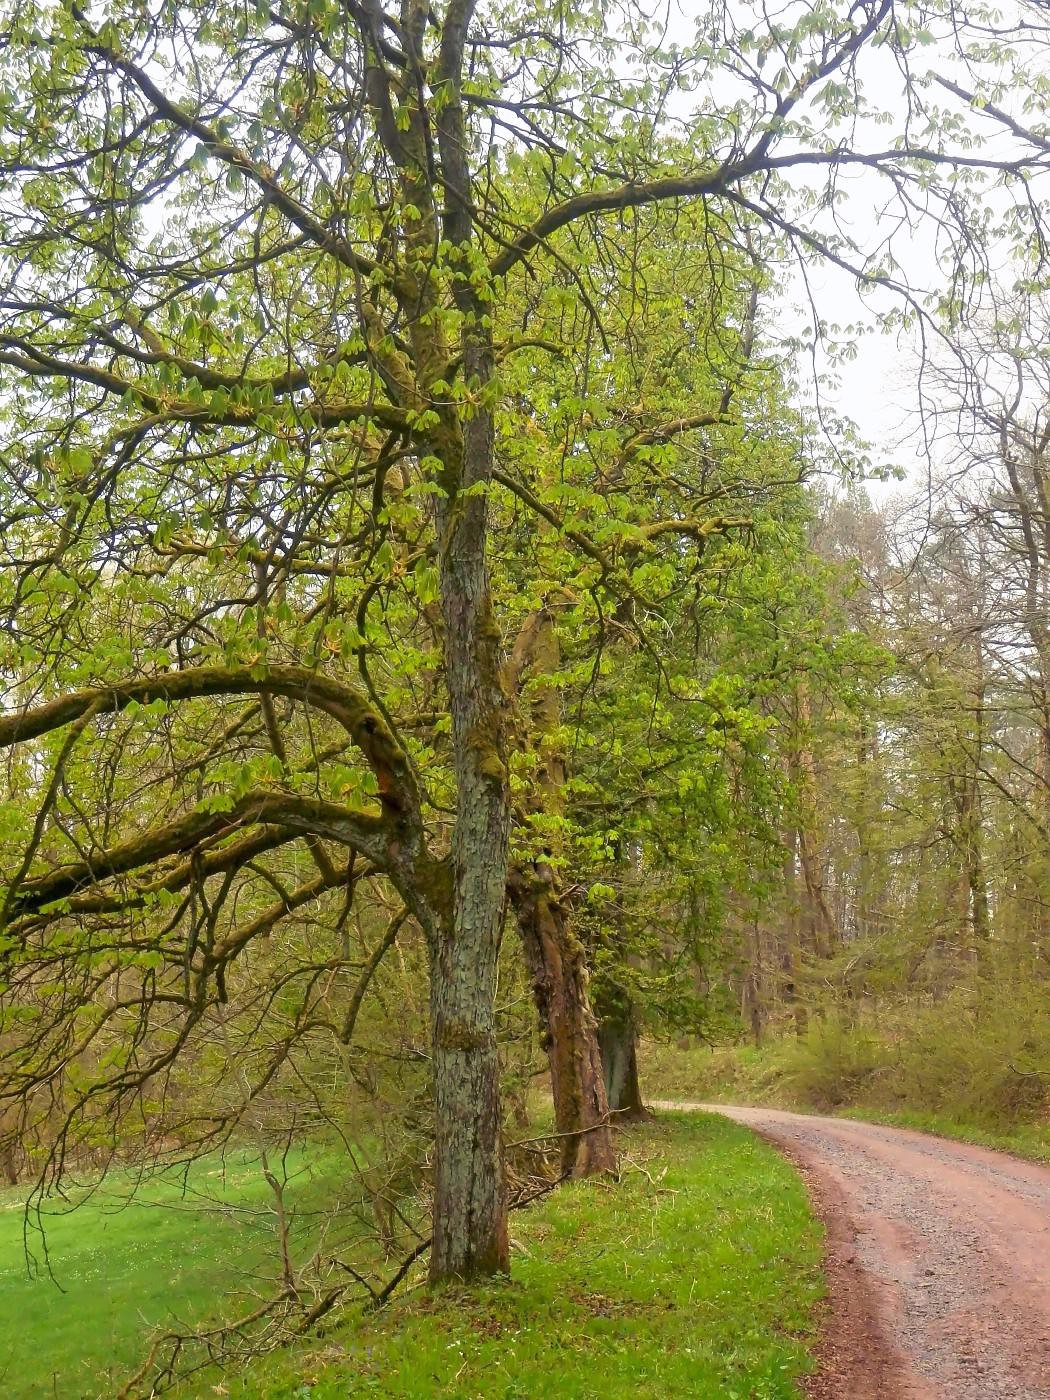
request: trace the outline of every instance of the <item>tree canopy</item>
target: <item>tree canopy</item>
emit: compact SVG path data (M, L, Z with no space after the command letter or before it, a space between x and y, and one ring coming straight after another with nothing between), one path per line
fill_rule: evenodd
M981 302L998 249L1040 250L1038 183L1046 165L1042 7L1022 5L1012 21L949 4L792 5L779 17L713 4L677 36L639 7L308 0L304 5L135 5L10 5L0 63L0 597L9 797L3 809L3 1095L46 1134L56 1172L69 1150L137 1120L204 1144L233 1130L249 1103L322 1041L347 1046L379 961L409 926L427 947L434 1136L432 1273L436 1279L502 1270L508 1262L495 999L508 890L515 899L542 1009L559 1003L581 1045L594 1037L584 955L610 944L609 910L643 847L684 876L671 913L715 889L716 840L766 842L777 804L761 751L777 685L827 661L784 591L815 597L798 486L826 452L792 400L797 369L763 299L788 266L821 260L897 297L898 313L924 326ZM166 1091L193 1045L215 1045L220 1026L240 1080L209 1104ZM568 1135L607 1131L609 1107L592 1069L565 1092ZM628 934L606 962L606 990L624 986ZM344 936L354 899L370 901L354 947ZM744 784L768 814L736 821ZM1021 124L1003 94L1014 83L1031 107ZM595 792L627 818L612 827Z

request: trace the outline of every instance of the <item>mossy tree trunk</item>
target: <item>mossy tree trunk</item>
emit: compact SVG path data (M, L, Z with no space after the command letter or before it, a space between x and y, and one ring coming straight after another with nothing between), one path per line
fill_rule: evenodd
M462 427L462 455L457 462L455 443L445 444L446 494L438 504L439 574L456 791L456 822L452 850L453 879L451 920L441 927L432 959L431 996L433 1076L436 1127L434 1236L431 1257L432 1279L469 1278L505 1270L509 1263L500 1112L499 1066L494 1024L497 967L506 900L510 807L506 746L507 704L500 677L500 637L493 618L486 557L486 497L463 494L491 479L493 463L492 413L481 408ZM492 348L480 329L464 337L464 372L480 384L492 376Z
M416 0L403 11L398 60L391 61L378 6L365 7L370 20L366 85L383 145L398 172L401 204L401 261L396 278L407 330L403 345L397 345L375 314L365 314L371 349L382 365L385 379L423 425L420 441L434 476L433 513L455 790L455 824L450 854L451 878L446 909L434 925L430 941L432 1079L435 1115L434 1216L430 1268L432 1280L469 1279L506 1270L509 1263L494 1000L506 897L510 811L506 699L501 678L501 638L493 613L487 558L487 491L494 469L494 422L489 392L496 373L486 275L477 258L471 151L462 92L466 38L473 12L472 0L454 0L445 14L436 51L428 51L427 28L433 13ZM463 397L448 390L453 365L459 365ZM441 95L428 107L427 87Z
M562 1173L576 1177L616 1170L616 1151L603 1079L596 1023L590 1003L586 949L572 929L571 912L559 888L552 847L554 826L544 832L545 847L526 865L511 871L510 889L548 1057L556 1124L560 1137ZM554 605L548 605L531 613L519 633L508 669L511 686L519 692L527 675L531 675L530 739L538 760L529 814L542 819L562 812L567 771L561 740L561 693L555 679L561 660Z
M556 1127L560 1137L560 1166L564 1176L583 1177L616 1169L616 1150L611 1128L596 1022L590 1006L585 948L572 932L569 916L557 894L550 869L539 863L528 881L519 875L511 879L520 934L548 1057Z
M647 1116L640 1089L637 1060L637 1031L629 1008L620 1008L600 1021L598 1034L607 1098L610 1110L626 1121Z

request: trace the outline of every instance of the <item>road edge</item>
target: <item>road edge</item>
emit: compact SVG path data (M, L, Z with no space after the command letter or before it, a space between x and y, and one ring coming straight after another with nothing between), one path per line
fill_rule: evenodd
M916 1377L906 1357L894 1346L880 1320L885 1306L874 1281L856 1258L857 1228L841 1187L809 1154L766 1130L747 1124L750 1129L791 1162L802 1179L813 1212L824 1228L822 1267L827 1289L818 1319L818 1330L810 1348L817 1370L798 1378L805 1400L904 1400L925 1393L915 1385ZM657 1101L650 1106L657 1110L718 1113L719 1105Z

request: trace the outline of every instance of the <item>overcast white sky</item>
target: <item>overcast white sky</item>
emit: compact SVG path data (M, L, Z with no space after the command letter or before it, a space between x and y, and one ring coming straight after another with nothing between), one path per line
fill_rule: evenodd
M870 332L856 338L857 359L835 367L841 385L825 394L832 409L853 419L872 447L872 464L901 467L916 485L925 479L930 465L920 414L921 341L917 332L883 334L869 298L863 298L853 278L835 269L811 260L806 269L819 316L842 326L862 322ZM901 122L882 125L866 118L858 130L841 134L858 149L887 149L904 130L906 102L902 75L891 52L866 50L860 68L860 87L870 102L891 112L900 106ZM893 197L885 179L874 172L855 169L843 183L849 191L848 202L841 211L860 245L875 249L897 218L881 219L879 212ZM908 285L920 294L943 290L945 277L937 262L935 226L931 220L927 227L899 232L893 247ZM727 0L730 16L760 34L767 30L770 14L776 23L789 26L812 8L807 0L784 0L766 10L762 0ZM801 276L784 278L776 305L767 308L769 323L790 333L809 315ZM707 6L686 0L660 0L667 37L689 47L695 36L697 17ZM921 49L914 57L915 69L971 82L948 41ZM981 153L1016 154L1014 142L996 135L996 124L978 112L966 117L984 137ZM747 85L724 74L715 78L709 92L718 106L742 98ZM688 123L687 108L702 109L702 93L670 105ZM870 490L875 497L900 489L899 485L872 483ZM803 171L789 174L790 182L802 185L808 178ZM874 304L888 310L892 301L884 296ZM948 445L938 445L934 456L946 456ZM825 178L819 174L810 177L819 190Z

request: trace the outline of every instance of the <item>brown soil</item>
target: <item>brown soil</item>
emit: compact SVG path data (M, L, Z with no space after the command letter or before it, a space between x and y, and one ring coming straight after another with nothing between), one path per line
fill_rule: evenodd
M758 1109L682 1104L675 1107L711 1108L756 1129L787 1153L801 1169L827 1233L826 1259L829 1285L829 1315L818 1357L820 1368L807 1393L815 1400L1050 1400L1050 1170L1003 1154L902 1129Z

